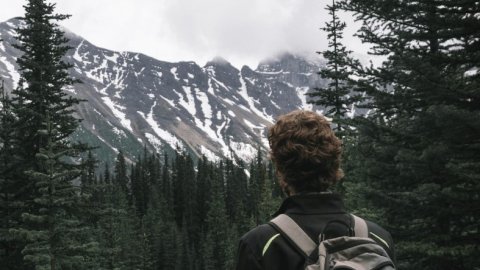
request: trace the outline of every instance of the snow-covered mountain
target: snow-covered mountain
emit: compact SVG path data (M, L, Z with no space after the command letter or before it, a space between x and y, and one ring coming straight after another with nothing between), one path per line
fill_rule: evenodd
M316 73L320 68L320 62L289 54L285 54L261 62L255 70L245 65L239 70L222 58L215 58L203 67L194 62L182 62L172 63L159 60L140 53L118 52L97 47L81 37L66 30L66 36L70 39L69 44L73 49L68 52L65 60L75 65L70 71L73 77L80 79L83 83L66 90L72 95L89 101L78 105L77 112L83 120L81 128L75 136L79 139L101 147L98 153L100 159L111 159L121 148L130 158L138 154L145 145L157 150L183 148L198 156L203 154L212 159L216 159L223 156L232 156L247 160L251 158L259 147L266 149L268 145L266 138L266 129L278 115L300 108L313 108L307 102L306 92L313 86L320 86L322 83ZM19 56L19 52L11 46L14 41L15 30L20 21L13 19L0 24L0 75L4 79L6 89L13 89L20 80L15 59Z

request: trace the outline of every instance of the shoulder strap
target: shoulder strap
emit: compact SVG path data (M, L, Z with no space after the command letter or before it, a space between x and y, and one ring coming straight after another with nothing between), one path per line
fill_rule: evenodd
M355 236L357 237L361 237L368 238L368 228L367 224L365 220L359 217L352 214L350 215L352 216L354 223L354 228Z
M307 258L317 247L317 244L299 227L297 223L288 216L284 214L281 214L274 218L271 222L274 226L286 235L304 254Z

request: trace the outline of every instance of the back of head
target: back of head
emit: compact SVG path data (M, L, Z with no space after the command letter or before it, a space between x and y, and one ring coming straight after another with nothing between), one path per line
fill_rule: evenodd
M271 150L270 154L271 158L275 165L281 181L285 183L297 193L304 192L319 192L324 191L339 181L343 175L340 168L341 152L341 142L335 135L331 128L329 123L326 118L313 112L299 110L280 116L275 125L270 128L268 137Z

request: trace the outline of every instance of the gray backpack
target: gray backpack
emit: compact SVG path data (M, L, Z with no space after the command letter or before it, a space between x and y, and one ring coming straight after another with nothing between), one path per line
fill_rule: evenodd
M384 248L368 237L368 229L365 220L353 215L352 216L354 222L354 228L349 227L350 236L345 236L329 239L325 239L325 233L319 235L319 246L287 215L281 214L270 222L301 251L303 252L307 260L305 270L338 270L342 269L361 270L391 270L396 268ZM310 265L308 259L314 251L318 251L318 260Z

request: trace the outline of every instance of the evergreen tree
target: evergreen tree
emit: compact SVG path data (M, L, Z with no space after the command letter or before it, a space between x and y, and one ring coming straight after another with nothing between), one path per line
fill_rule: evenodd
M97 167L98 160L95 159L91 150L89 150L86 158L84 162L83 161L84 167L81 178L81 183L82 193L86 193L91 194L93 191L95 184L95 177L96 179L95 171Z
M211 185L213 170L213 166L209 160L203 155L202 158L198 160L197 166L196 189L197 191L196 200L197 198L195 215L197 216L196 219L199 223L198 230L196 235L192 236L192 240L197 243L200 243L203 238L202 237L206 230L205 219L207 215L208 207L208 203L211 199Z
M26 16L22 19L24 23L16 31L18 44L13 45L23 53L17 60L21 76L18 88L14 90L14 110L19 119L16 129L19 140L19 153L22 157L25 170L35 169L37 165L36 155L40 149L46 147L46 141L38 134L38 130L43 129L47 113L51 114L50 120L56 131L55 141L67 139L77 128L80 120L75 118L72 114L74 105L78 104L80 100L66 94L63 90L67 87L71 86L78 81L70 77L67 70L73 66L64 62L62 58L71 47L64 45L68 41L54 21L60 21L66 19L69 15L54 14L55 5L48 3L44 0L29 0L25 6Z
M170 168L168 154L164 152L164 160L161 172L162 172L161 179L161 190L163 194L163 198L165 198L165 202L168 207L166 208L173 212L173 195L171 179L171 170Z
M262 188L264 186L266 179L266 167L263 161L262 153L260 148L258 148L257 153L254 160L250 163L250 177L248 185L248 207L249 215L253 217L257 225L261 223L260 218L259 206L261 198Z
M108 162L105 162L104 168L103 181L105 184L109 184L112 183L111 174Z
M114 168L115 177L114 175L116 185L117 185L122 189L124 193L128 194L129 190L128 186L129 180L127 176L127 169L124 155L122 151L120 150L117 156L115 164L115 170Z
M99 221L100 243L100 256L102 269L136 269L136 265L139 261L137 257L139 244L137 232L137 218L133 211L130 207L125 194L120 187L111 183L103 184L103 200L99 203L101 206L101 213Z
M206 218L206 225L207 229L203 243L203 269L208 270L217 270L226 269L226 261L234 255L229 253L229 244L227 240L229 239L229 229L225 203L225 195L223 189L224 182L223 177L220 170L220 172L216 174L212 180L211 199L209 202L208 211Z
M12 111L12 106L10 98L6 93L2 82L0 89L0 102L1 106L0 117L0 215L2 219L0 226L0 260L5 268L10 269L22 269L22 264L17 263L22 261L21 245L8 230L17 227L20 222L21 208L25 203L18 199L18 194L21 194L21 189L16 180L16 168L18 164L18 158L15 154L15 130L14 128L16 119Z
M42 0L29 0L25 6L25 16L23 22L16 31L18 43L13 45L23 53L17 60L21 76L18 88L13 91L14 95L12 105L14 113L18 119L15 125L16 151L19 161L15 174L18 191L19 208L23 218L16 221L20 223L9 231L16 232L17 244L22 247L22 240L28 240L28 244L23 249L24 259L40 268L47 265L52 269L72 264L85 259L85 253L89 248L90 239L82 238L76 233L86 229L79 220L77 211L82 200L70 182L78 179L81 165L73 163L87 148L84 144L68 142L69 138L77 128L80 121L73 116L73 106L81 101L62 91L78 81L68 76L68 70L71 66L62 60L69 47L65 45L67 40L55 22L63 20L70 16L54 13L55 5ZM16 261L21 269L23 261ZM64 233L59 237L57 231Z
M250 219L247 212L248 203L247 199L248 193L248 181L243 162L240 159L238 166L234 165L232 160L225 160L226 167L225 176L227 185L226 188L226 204L229 221L236 224L237 229L242 232L245 232L251 229Z
M480 20L477 15L480 7L478 1L469 0L465 1L393 1L348 0L342 5L343 9L354 13L357 19L362 21L363 25L358 34L363 41L372 44L372 53L387 57L381 66L362 68L358 87L371 97L367 104L370 113L368 118L358 119L359 138L356 144L357 163L352 172L363 189L364 198L358 198L357 202L368 202L364 208L378 209L377 215L382 215L384 224L392 233L397 245L398 264L401 269L473 269L479 262L478 256L479 218L478 212L480 185L480 160L478 156L480 132L480 99L478 65L480 58L479 34Z
M45 148L41 148L37 156L39 169L25 172L35 184L37 195L32 204L32 211L22 213L24 223L20 229L11 229L14 233L24 238L28 242L22 252L26 261L31 263L37 269L70 269L74 266L78 269L87 269L90 254L96 251L96 243L87 240L82 237L88 228L82 224L76 214L82 198L78 194L78 190L72 184L72 180L80 178L81 172L77 165L65 162L62 158L75 156L75 152L66 141L54 141L57 133L47 115L45 128L38 130L39 135L43 137L46 143Z
M186 152L176 154L175 163L173 167L173 171L174 173L172 177L173 186L174 206L175 218L179 227L181 227L184 218L188 227L192 228L197 225L193 223L196 215L192 212L195 210L195 197L196 193L195 188L195 174L193 160Z
M344 136L345 131L350 129L344 120L348 117L352 117L355 111L354 107L361 99L360 95L356 94L352 91L352 81L351 76L355 73L351 66L355 67L359 65L358 61L353 59L350 55L352 53L342 44L343 34L346 24L340 20L338 16L339 8L335 0L332 0L332 4L325 7L331 17L330 21L325 23L325 27L320 29L327 33L328 43L328 50L323 52L319 52L327 62L325 67L320 70L319 74L322 79L328 79L329 81L326 87L316 87L313 92L308 95L313 98L308 102L325 107L323 114L328 117L332 117L333 121L336 125L334 128L339 136Z

